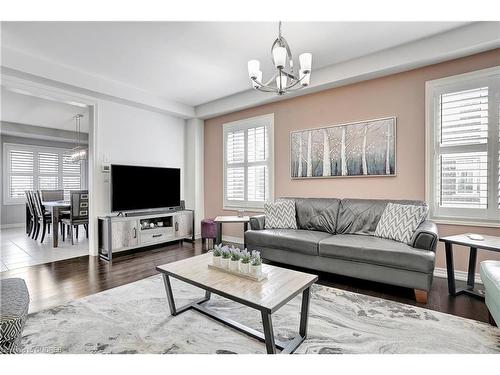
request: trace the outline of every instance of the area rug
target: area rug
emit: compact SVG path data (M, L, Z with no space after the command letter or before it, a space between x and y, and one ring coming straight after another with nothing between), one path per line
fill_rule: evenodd
M265 353L265 345L192 310L174 317L170 315L162 279L158 275L80 299L29 315L23 336L24 353L249 353ZM500 330L487 324L421 308L314 284L311 293L311 299L308 337L295 353L500 353ZM205 305L228 317L261 331L260 313L212 294L212 300ZM284 341L296 335L299 325L300 295L272 316L276 337ZM203 291L173 279L173 291L179 306L203 295Z

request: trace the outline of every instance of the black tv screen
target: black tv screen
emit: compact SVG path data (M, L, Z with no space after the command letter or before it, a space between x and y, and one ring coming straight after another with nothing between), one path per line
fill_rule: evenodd
M136 166L118 165L111 165L111 210L114 212L176 207L180 205L180 169L176 168L167 168Z

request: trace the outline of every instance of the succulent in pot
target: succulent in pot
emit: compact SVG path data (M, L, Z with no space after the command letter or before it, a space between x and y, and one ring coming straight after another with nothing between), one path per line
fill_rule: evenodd
M253 250L251 254L251 256L250 275L257 278L260 278L262 274L262 260L260 256L260 252L255 250Z
M220 267L221 265L222 249L222 245L215 245L212 254L212 264L215 266Z
M250 269L251 255L248 251L249 250L245 249L241 251L241 255L240 272L244 274L248 274Z
M221 252L220 266L223 268L227 269L228 267L231 256L231 252L229 248L227 246L223 246L225 247L222 247Z
M239 265L241 257L241 253L240 249L236 248L233 247L231 250L231 258L229 264L229 270L235 272L239 272Z

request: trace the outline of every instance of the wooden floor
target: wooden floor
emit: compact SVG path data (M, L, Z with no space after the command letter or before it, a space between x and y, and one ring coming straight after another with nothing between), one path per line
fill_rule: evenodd
M194 244L188 242L171 244L167 246L116 256L112 264L94 257L86 256L12 270L0 273L0 278L15 277L23 278L27 283L31 298L30 311L36 311L61 304L67 301L79 298L145 278L157 274L156 266L203 253L200 241L198 241ZM417 304L414 299L413 290L335 275L313 272L319 275L319 283L325 285L422 307L484 322L488 322L488 312L483 302L468 296L459 296L455 298L448 295L446 279L440 278L435 279L426 305Z

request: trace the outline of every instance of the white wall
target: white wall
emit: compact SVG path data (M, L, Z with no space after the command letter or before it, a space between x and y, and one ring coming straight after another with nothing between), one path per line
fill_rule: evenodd
M98 210L97 215L110 214L110 195L109 174L101 172L101 165L106 164L126 164L165 167L178 167L184 174L184 142L185 120L170 116L134 107L107 101L99 101L97 110L98 122L96 151L98 168L93 172L97 188L93 195ZM145 191L157 192L162 190L160 186L145 186ZM181 200L184 195L184 188L181 182Z

